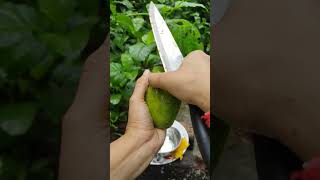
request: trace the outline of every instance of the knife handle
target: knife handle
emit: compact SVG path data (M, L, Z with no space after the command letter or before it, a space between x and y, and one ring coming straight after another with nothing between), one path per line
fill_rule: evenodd
M201 117L203 114L203 113L198 107L193 105L189 105L191 118L193 129L201 155L208 169L210 170L210 141L209 130L205 125L201 118Z

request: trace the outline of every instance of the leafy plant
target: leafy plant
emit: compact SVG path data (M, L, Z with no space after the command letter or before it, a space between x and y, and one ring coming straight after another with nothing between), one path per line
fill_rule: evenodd
M71 0L3 0L0 3L0 105L0 179L6 180L45 179L56 179L56 170L59 150L60 126L62 115L70 104L75 92L82 65L87 56L93 52L102 42L106 33L106 18L98 13L99 1Z
M111 96L110 101L111 105L110 110L110 125L114 133L121 134L121 129L118 125L127 121L128 101L131 95L136 80L142 73L144 69L152 69L153 66L160 63L160 58L158 54L151 29L147 8L150 1L144 0L129 1L125 0L119 1L111 0L110 5L111 14L110 21L110 32L111 44L110 51L111 55L110 74L110 90ZM209 53L210 49L210 36L209 23L210 1L198 0L183 1L161 0L154 1L167 22L170 29L174 37L184 56L194 50L203 50Z

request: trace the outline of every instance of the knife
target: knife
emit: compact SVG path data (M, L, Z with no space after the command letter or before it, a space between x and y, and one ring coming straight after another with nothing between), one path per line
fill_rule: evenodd
M151 25L154 37L158 50L165 72L176 71L181 65L183 60L183 56L166 23L159 11L153 2L150 2L149 9L148 9L150 20ZM189 105L192 124L196 139L203 159L207 167L210 168L210 138L208 130L201 119L201 115L204 113L197 107L192 105Z

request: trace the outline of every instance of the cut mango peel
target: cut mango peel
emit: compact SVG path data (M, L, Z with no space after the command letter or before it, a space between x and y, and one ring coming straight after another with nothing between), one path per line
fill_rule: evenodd
M187 142L186 138L182 138L181 142L179 146L173 153L173 157L177 159L179 158L181 160L183 159L183 155L185 150L189 147L189 143Z

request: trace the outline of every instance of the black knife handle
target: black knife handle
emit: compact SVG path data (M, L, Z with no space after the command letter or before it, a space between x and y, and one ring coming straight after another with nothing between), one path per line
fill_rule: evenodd
M193 129L199 148L200 152L205 163L208 169L210 169L210 138L209 134L208 129L205 125L201 117L203 114L203 112L197 107L193 105L189 105L191 118Z

